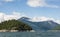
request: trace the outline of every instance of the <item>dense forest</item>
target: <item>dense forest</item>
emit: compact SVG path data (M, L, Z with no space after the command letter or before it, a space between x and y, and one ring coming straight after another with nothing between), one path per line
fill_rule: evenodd
M27 26L29 25L20 21L16 20L12 19L14 20L3 21L5 22L0 23L0 30L14 30L23 31L27 31L28 30L29 31L33 29L29 26Z

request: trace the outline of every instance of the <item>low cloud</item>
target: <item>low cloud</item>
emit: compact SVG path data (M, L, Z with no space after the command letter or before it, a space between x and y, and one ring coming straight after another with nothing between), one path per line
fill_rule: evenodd
M37 22L48 21L50 20L55 22L59 24L60 24L60 20L54 19L55 18L43 17L34 17L30 19L30 21L35 22Z
M16 20L20 18L21 16L21 14L17 12L14 12L10 15L6 15L5 13L4 18L4 20L7 20L16 19Z
M9 15L2 12L0 12L0 22L10 20L15 19L16 20L20 18L21 17L22 17L21 13L17 12L13 12L13 13Z
M21 18L21 17L25 17L30 18L24 14L23 14L20 12L21 13L17 12L12 12L12 14L9 14L9 15L2 12L0 12L0 23L4 21L12 20L13 19L17 20ZM59 24L60 24L60 20L54 19L55 18L43 17L33 17L32 19L31 17L29 21L35 22L39 22L51 20Z
M27 0L27 5L31 7L48 7L55 8L59 8L59 6L55 5L50 5L45 1L47 0Z
M30 20L33 21L37 21L35 22L43 21L54 20L53 18L43 17L34 17Z

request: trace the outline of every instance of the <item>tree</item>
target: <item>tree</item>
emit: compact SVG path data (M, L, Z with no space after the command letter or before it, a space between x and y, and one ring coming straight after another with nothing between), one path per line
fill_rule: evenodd
M1 23L0 24L0 30L4 30L2 29L9 30L14 30L23 31L27 31L28 30L29 31L33 29L29 26L27 26L29 25L25 23L17 20L7 20L9 21L5 21Z

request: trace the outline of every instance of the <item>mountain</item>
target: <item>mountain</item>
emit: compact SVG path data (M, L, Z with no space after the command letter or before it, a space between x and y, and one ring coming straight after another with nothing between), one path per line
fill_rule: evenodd
M51 20L44 21L36 22L37 21L33 22L29 20L31 19L27 17L22 17L19 19L17 20L21 20L23 22L28 24L32 29L36 31L45 30L50 30L55 27L59 25L59 24Z

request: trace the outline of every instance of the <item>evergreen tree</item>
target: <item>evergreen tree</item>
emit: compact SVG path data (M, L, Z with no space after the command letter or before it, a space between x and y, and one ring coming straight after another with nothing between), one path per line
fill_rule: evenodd
M14 30L23 31L27 31L28 30L29 31L33 29L29 26L27 26L29 25L25 23L17 20L7 20L9 21L5 21L1 23L0 24L0 30Z

